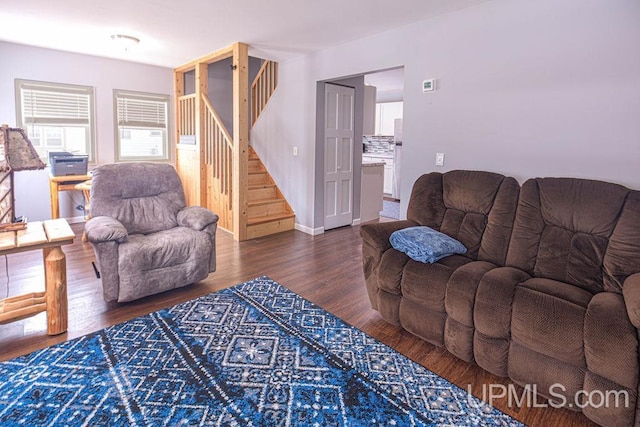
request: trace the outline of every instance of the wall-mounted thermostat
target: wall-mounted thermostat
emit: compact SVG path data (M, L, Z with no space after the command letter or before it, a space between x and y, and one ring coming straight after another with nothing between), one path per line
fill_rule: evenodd
M422 88L423 92L427 92L434 91L435 89L435 83L436 83L435 79L434 79L423 80L423 84Z

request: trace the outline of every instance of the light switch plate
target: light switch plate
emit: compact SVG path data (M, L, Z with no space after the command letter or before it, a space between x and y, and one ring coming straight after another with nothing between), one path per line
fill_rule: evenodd
M436 153L436 158L435 165L438 166L444 166L444 153Z

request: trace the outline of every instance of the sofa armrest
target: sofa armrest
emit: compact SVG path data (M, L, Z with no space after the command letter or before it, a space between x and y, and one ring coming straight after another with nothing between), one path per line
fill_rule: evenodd
M636 328L640 329L640 273L636 273L626 278L624 282L623 287L623 296L628 316L631 322Z
M399 220L401 221L396 221L376 223L364 224L360 226L360 235L364 241L374 248L378 249L381 253L392 247L391 246L389 239L392 233L394 232L408 227L417 226L418 224L410 220Z
M178 225L194 229L200 231L212 224L217 223L218 219L218 216L210 210L200 206L189 206L191 207L186 207L177 213L177 219Z
M128 233L125 227L119 221L114 218L105 216L100 216L89 219L85 225L85 230L88 242L99 243L111 241L122 243L127 241L128 237Z

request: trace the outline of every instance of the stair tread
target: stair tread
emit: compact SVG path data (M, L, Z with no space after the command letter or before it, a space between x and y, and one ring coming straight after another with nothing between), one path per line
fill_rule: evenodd
M274 214L271 215L252 218L247 218L247 225L254 225L263 223L273 221L295 217L295 214L291 212L284 213Z
M284 203L286 199L280 198L269 198L267 199L260 199L252 201L247 202L249 206L257 206L269 204L274 203Z
M249 185L248 188L250 190L256 189L260 189L273 187L277 186L273 183L266 183L262 184L257 184Z

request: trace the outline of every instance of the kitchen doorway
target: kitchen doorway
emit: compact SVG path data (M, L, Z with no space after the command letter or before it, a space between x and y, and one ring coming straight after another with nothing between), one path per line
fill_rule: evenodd
M340 226L337 221L340 216L337 201L351 209L351 225L380 219L380 213L383 209L383 166L387 166L387 177L386 190L389 198L396 197L392 202L397 203L401 197L399 173L401 168L389 169L397 158L393 131L389 131L387 148L394 147L384 155L388 157L387 161L378 159L373 162L365 157L365 143L364 135L375 136L376 110L383 110L382 115L389 111L386 106L377 108L376 88L365 86L365 77L372 73L381 78L378 71L347 77L340 77L316 82L316 136L315 155L313 227L311 233L315 235ZM327 151L327 138L326 119L326 84L348 87L355 89L353 120L353 142L351 152L351 162L352 172L351 191L342 192L339 201L335 196L339 194L330 189L338 189L328 184L325 175L326 168L325 159L332 156ZM403 98L404 76L403 69L399 69L391 81L378 83L381 88L381 95L388 96L389 88L397 93L399 85L400 100ZM390 179L396 172L399 179ZM368 132L364 132L364 127L368 125ZM341 224L348 225L346 219ZM370 149L368 154L375 155ZM388 102L402 102L396 100Z
M404 109L404 66L394 69L365 74L365 90L370 94L365 99L365 112L363 134L363 162L379 161L384 163L383 207L380 213L381 217L392 219L400 219L399 207L401 196L401 178L403 138L402 134Z

